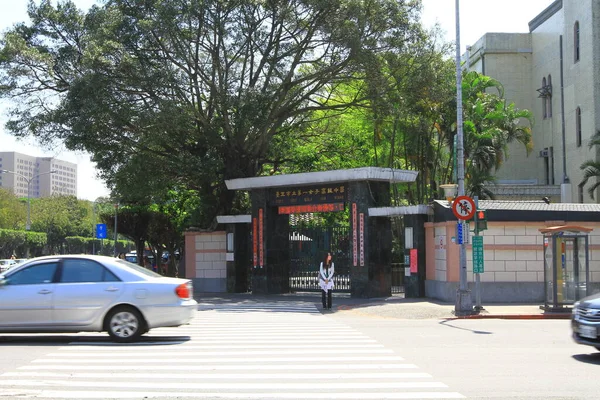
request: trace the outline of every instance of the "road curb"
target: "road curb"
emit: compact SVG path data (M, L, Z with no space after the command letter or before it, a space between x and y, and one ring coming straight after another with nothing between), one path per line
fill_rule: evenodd
M457 316L445 319L449 320L466 319L527 319L531 320L548 319L570 319L572 315L568 314L536 314L526 315L504 314L490 314L486 315L475 315Z

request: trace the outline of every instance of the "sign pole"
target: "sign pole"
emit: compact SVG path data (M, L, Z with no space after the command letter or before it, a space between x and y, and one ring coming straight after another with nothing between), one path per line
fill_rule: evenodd
M483 310L481 303L481 296L480 275L479 268L475 269L475 257L472 257L473 261L475 276L475 286L476 300L476 304L474 308L477 312ZM476 211L474 218L475 229L474 230L475 237L479 236L478 214ZM477 211L478 208L478 196L474 196L474 200ZM475 251L475 240L472 246L473 256ZM480 261L483 262L483 260Z

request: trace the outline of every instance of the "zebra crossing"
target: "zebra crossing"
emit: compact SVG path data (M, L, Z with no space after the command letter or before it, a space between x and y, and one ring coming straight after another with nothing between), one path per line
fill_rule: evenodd
M9 398L115 399L176 398L218 399L455 399L464 397L383 346L376 341L322 313L312 303L290 302L260 303L201 304L198 316L188 325L176 328L161 328L150 331L141 342L130 344L116 344L106 340L72 342L30 363L0 375L0 397Z

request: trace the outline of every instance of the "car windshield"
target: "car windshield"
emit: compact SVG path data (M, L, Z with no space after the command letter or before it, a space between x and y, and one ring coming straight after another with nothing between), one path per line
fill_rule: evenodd
M138 265L125 260L120 259L116 259L116 263L133 269L145 275L152 277L163 277L163 276L148 269Z

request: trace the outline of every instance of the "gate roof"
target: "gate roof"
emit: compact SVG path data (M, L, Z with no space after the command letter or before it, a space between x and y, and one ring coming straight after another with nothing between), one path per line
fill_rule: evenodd
M290 186L357 181L386 181L392 183L414 182L418 174L418 171L403 170L398 169L374 167L363 167L361 168L290 174L233 179L225 181L227 188L231 190L246 190Z

